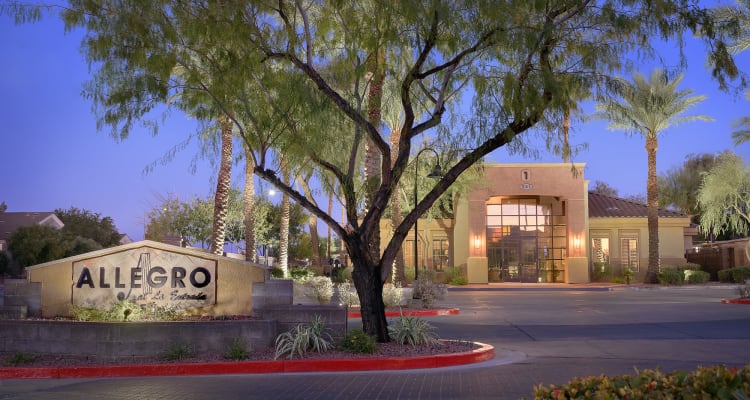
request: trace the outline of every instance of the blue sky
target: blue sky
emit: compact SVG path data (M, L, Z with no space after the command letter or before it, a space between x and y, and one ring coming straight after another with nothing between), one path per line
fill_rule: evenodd
M204 197L212 190L214 170L206 160L199 160L196 174L190 174L190 163L199 152L195 145L181 151L175 159L147 174L143 173L145 167L158 160L170 149L194 131L194 123L175 112L155 138L145 131L134 131L128 139L119 143L112 139L107 131L97 131L90 101L81 96L82 85L90 78L90 71L79 48L82 31L65 33L61 22L51 16L36 24L16 26L8 17L0 17L0 172L0 202L5 201L9 211L49 211L73 206L94 211L113 218L119 230L136 240L143 239L143 217L158 201L158 197L171 194L185 200L195 196ZM714 153L729 149L734 151L746 160L750 159L750 143L734 148L731 142L732 121L744 115L750 115L750 102L742 96L720 92L705 66L702 44L695 42L689 50L689 68L682 86L708 96L708 100L692 110L691 114L705 114L715 118L714 123L696 122L669 129L661 138L657 161L659 173L681 165L687 155L693 153ZM573 127L571 142L575 144L588 143L588 150L574 157L573 161L586 163L585 178L592 181L601 180L618 189L622 196L645 193L646 159L644 139L606 130L606 123L601 121ZM501 149L492 154L488 162L559 162L559 158L543 152L539 160L519 158ZM665 44L665 59L677 59L673 47ZM235 167L234 185L242 185L241 167ZM740 68L747 69L748 59L745 55L740 61ZM650 74L652 66L644 66L640 73Z

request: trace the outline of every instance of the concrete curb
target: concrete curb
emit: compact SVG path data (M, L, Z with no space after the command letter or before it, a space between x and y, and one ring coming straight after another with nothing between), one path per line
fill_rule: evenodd
M50 379L116 377L165 376L236 374L255 374L301 372L328 372L394 370L433 368L464 365L491 360L495 355L494 347L486 343L473 342L481 347L475 350L459 353L412 357L393 357L381 358L377 357L342 359L322 359L222 362L178 364L112 365L73 367L8 367L0 368L0 379Z
M454 315L458 315L461 311L457 308L453 308L449 309L433 309L415 310L393 311L386 311L386 317L397 317L402 315L407 316L433 316ZM352 311L347 313L348 318L361 318L361 313L358 311Z
M735 299L723 299L722 298L721 303L728 304L750 304L750 298L737 298Z

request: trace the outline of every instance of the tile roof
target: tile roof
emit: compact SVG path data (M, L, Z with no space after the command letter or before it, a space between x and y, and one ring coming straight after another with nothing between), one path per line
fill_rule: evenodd
M589 192L588 200L589 216L591 218L639 217L647 217L647 206L641 203L615 197L600 194L593 192ZM659 209L659 217L674 218L684 218L688 216L682 213L665 209Z
M9 239L13 232L18 228L24 226L28 226L41 223L55 213L51 212L0 212L0 239Z

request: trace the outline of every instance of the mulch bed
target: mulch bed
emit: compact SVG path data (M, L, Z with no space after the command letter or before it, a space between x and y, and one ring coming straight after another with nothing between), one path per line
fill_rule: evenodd
M273 348L251 351L245 360L232 360L224 354L212 353L199 354L177 360L168 360L158 356L110 359L100 358L93 356L64 356L5 353L0 353L0 367L16 366L21 367L62 367L108 365L134 365L157 364L200 363L241 361L273 361L275 353ZM303 355L300 359L334 359L373 358L414 357L467 352L479 348L474 342L444 340L434 345L402 345L395 343L379 343L377 351L373 354L351 353L335 349L323 353L309 352ZM31 359L21 363L15 362L22 356Z

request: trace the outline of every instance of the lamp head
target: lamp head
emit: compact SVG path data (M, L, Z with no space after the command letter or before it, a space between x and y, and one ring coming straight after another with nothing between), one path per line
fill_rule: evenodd
M432 170L427 176L427 177L435 179L440 179L444 176L443 175L439 162L438 163L437 161Z

